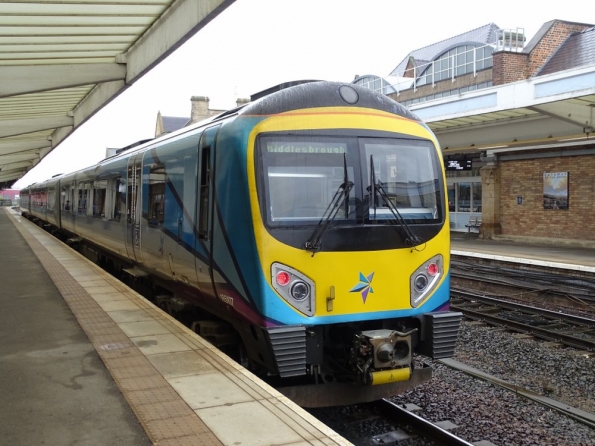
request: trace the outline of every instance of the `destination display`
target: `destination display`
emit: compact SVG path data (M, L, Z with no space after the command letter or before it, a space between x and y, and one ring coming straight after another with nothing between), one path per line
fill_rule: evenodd
M466 158L451 158L445 160L445 171L465 171L472 170L472 159L464 157Z
M318 143L306 142L302 143L298 142L267 142L267 152L272 153L298 153L321 154L341 154L346 153L347 144L341 143Z

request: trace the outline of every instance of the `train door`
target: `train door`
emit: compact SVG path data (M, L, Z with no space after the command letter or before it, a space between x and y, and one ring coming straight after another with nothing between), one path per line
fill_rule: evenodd
M132 155L128 160L127 173L126 213L127 217L126 222L126 248L129 259L134 260L138 262L142 262L140 225L141 213L141 207L140 203L142 186L141 181L141 172L142 154Z
M219 126L207 129L203 134L199 144L199 168L197 202L197 222L198 230L197 251L206 253L204 260L200 258L196 257L196 267L198 279L204 292L211 295L215 296L215 282L218 280L213 269L213 231L214 191L213 176L215 153L215 142Z

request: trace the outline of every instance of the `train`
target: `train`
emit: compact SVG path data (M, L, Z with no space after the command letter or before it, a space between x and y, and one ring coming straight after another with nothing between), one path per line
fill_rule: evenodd
M406 108L385 95L349 83L318 81L281 87L242 106L133 147L82 170L59 175L21 190L21 214L60 236L92 260L128 281L163 310L178 316L188 326L302 406L314 407L372 401L405 391L431 378L431 369L423 357L442 358L453 356L461 315L450 310L450 236L445 176L439 145L431 130Z

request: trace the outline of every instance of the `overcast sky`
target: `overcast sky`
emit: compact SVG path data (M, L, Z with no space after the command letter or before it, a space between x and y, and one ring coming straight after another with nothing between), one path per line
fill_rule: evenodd
M94 164L105 157L106 147L122 147L139 140L154 137L157 111L167 116L190 116L190 97L196 95L209 96L211 109L233 109L237 98L247 98L252 94L283 82L304 79L319 79L351 82L356 75L373 74L386 76L412 51L490 23L505 29L524 28L528 42L545 22L556 19L585 23L595 23L595 14L588 15L590 0L567 0L560 2L501 0L486 3L475 0L430 0L413 2L405 0L238 0L180 48L77 130L34 169L15 184L14 189L46 179L55 174L68 172Z

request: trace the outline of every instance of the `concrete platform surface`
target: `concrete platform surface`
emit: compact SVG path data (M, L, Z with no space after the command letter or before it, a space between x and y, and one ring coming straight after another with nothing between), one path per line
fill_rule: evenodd
M491 257L501 260L519 263L527 263L556 268L590 272L595 272L595 249L567 246L560 246L528 243L502 239L490 240L481 239L475 234L469 234L453 232L451 236L451 253L469 256L485 257Z
M22 350L47 358L61 368L66 344L80 355L69 368L70 375L59 368L52 372L49 364L39 362L27 381L37 382L33 388L18 382L32 362L24 352L21 364L2 372L11 378L2 383L2 400L10 399L21 409L17 415L8 414L14 429L8 433L7 423L0 423L0 444L10 434L15 441L5 444L145 444L149 441L160 446L183 445L266 446L271 445L350 445L347 441L275 390L260 380L187 328L92 263L13 211L0 212L0 221L8 232L0 231L0 244L8 237L19 240L19 247L7 249L17 257L7 262L16 264L22 256L23 271L36 263L36 275L41 276L45 270L53 282L23 286L29 279L13 270L8 274L18 278L2 285L2 316L5 320L18 314L18 322L13 323L0 340L4 360L18 354L11 345L21 331L38 330L29 326L48 320L53 323L30 335ZM74 315L76 321L63 304L57 316L48 314L41 303L48 299L42 289L53 289L53 298L60 306L57 290ZM78 391L89 375L98 374L103 371L102 382L95 387L86 385L90 393L78 400L69 392ZM8 297L20 289L24 296L34 296L39 300L24 309ZM27 431L27 427L37 423L37 407L50 407L36 437ZM88 412L90 406L102 406L102 392L120 399L98 412ZM146 432L144 437L122 399L122 395ZM59 405L64 409L61 418L52 419L51 408ZM40 334L54 342L41 349L37 343ZM75 329L79 323L92 347L80 332L75 336L64 330ZM46 430L56 431L52 440L44 437ZM10 217L21 236L10 230ZM45 386L53 386L52 394L46 394ZM11 391L12 385L20 385L19 390Z
M50 445L150 445L151 442L60 293L7 214L0 209L0 444L13 446Z

